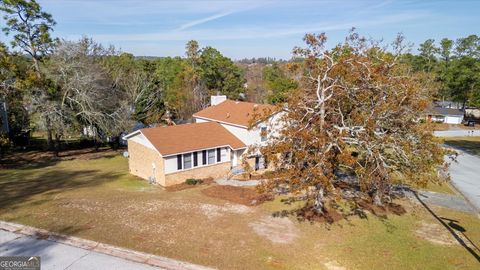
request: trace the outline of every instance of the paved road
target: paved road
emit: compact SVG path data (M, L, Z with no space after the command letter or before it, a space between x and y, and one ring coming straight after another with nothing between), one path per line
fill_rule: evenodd
M452 162L450 169L450 173L452 181L455 187L462 192L473 205L480 211L480 157L472 155L460 150L456 149L459 153L457 160L459 162Z
M0 256L41 256L41 266L42 270L56 269L82 270L105 269L116 269L120 270L124 269L143 270L150 270L161 269L150 266L133 262L120 258L100 253L50 241L37 239L32 237L0 230Z
M449 129L451 130L439 131L434 131L434 135L440 137L463 137L476 136L480 136L480 130L478 129L473 130L457 129L453 129L455 130Z

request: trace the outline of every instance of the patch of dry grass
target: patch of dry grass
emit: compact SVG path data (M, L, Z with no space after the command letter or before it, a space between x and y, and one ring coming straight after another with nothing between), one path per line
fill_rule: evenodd
M262 203L273 199L273 196L268 194L259 194L254 187L244 187L226 186L222 186L216 185L202 190L202 193L207 196L224 200L248 206L257 205Z
M453 195L457 195L457 193L454 188L453 188L449 182L445 182L443 183L428 183L426 187L422 188L421 189L435 192L449 194Z
M102 158L60 161L50 165L0 170L0 219L29 225L66 234L223 269L418 269L419 264L425 269L473 269L479 265L469 253L459 245L439 245L419 236L417 232L424 222L430 224L437 222L427 212L418 205L402 202L408 211L405 215L382 219L369 215L367 219L353 218L330 225L300 222L293 218L272 218L271 213L290 207L295 208L298 204L286 206L278 198L256 206L249 206L206 195L202 191L214 186L199 186L188 189L170 192L128 174L127 160L120 156ZM465 235L475 243L480 244L480 222L475 216L439 208L435 210L441 216L456 220L466 230Z

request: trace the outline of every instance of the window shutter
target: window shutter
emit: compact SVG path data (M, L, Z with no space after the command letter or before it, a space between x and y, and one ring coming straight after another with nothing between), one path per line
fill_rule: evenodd
M203 150L202 153L202 165L206 165L207 163L207 150Z
M193 166L195 167L198 166L198 152L193 152L193 160L194 158L193 162Z
M181 170L182 168L182 155L177 155L177 170Z

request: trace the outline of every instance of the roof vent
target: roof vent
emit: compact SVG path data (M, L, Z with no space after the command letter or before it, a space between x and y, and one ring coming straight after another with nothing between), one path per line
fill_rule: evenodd
M230 118L230 113L227 113L226 116L226 118Z

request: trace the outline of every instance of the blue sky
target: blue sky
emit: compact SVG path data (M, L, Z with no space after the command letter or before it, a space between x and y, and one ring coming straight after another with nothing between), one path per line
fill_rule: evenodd
M182 1L128 0L38 0L44 10L52 14L57 23L54 34L59 37L70 39L77 39L84 35L106 44L111 44L122 50L136 55L169 56L183 55L186 41L193 39L199 40L201 46L212 46L218 49L224 54L235 59L267 56L288 59L294 46L302 45L302 38L305 33L318 32L326 32L329 38L329 44L333 45L343 40L351 27L356 27L360 33L368 37L390 41L401 31L409 41L417 45L428 38L440 39L446 37L454 39L471 34L479 35L480 23L480 1L470 0L392 0L388 1L360 0L341 1L327 0L284 0L270 1L266 0Z

